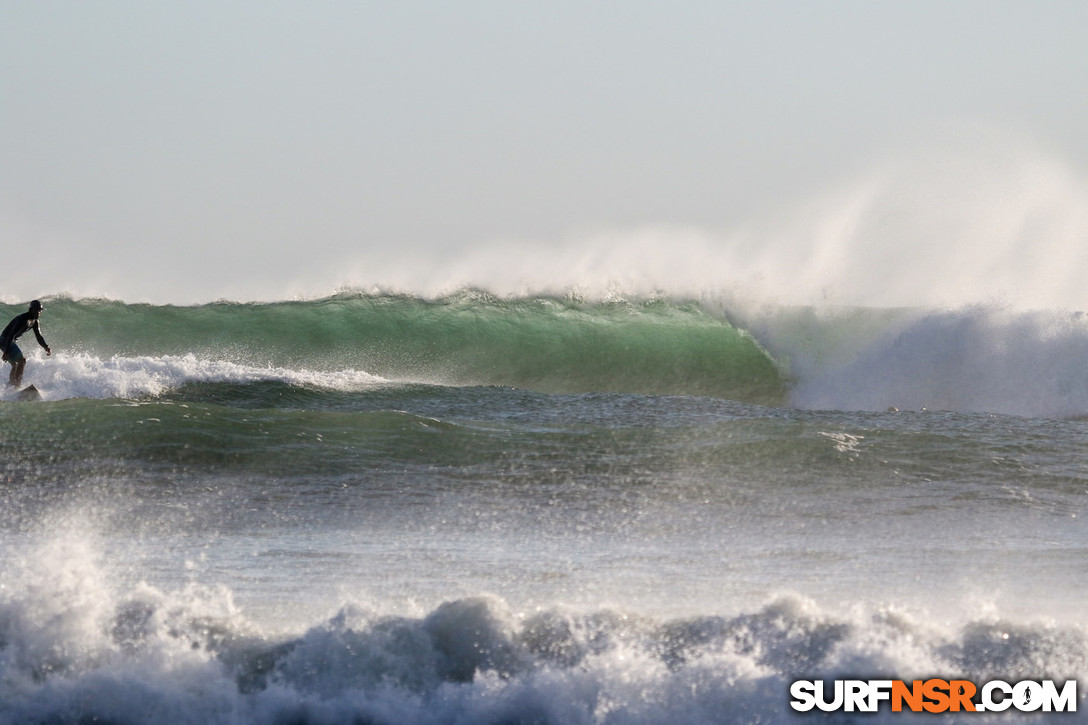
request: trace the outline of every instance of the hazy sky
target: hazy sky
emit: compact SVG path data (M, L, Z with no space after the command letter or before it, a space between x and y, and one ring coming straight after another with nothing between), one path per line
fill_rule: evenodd
M531 275L548 257L607 271L610 260L649 255L643 275L652 277L674 232L693 266L721 263L736 231L788 216L795 221L747 246L808 262L814 237L827 234L827 218L851 207L822 212L819 233L804 229L805 208L896 163L927 158L906 184L935 164L945 191L1008 174L987 204L1030 192L1018 179L1036 169L1054 193L1024 202L1032 215L1049 214L1050 246L1071 245L1087 227L1084 182L1088 165L1088 2L1070 1L658 2L444 2L0 0L0 236L8 265L0 296L9 302L56 293L184 302L223 297L268 299L331 292L339 285L427 284L490 260L490 275ZM897 244L928 243L899 228ZM597 250L587 262L574 249Z

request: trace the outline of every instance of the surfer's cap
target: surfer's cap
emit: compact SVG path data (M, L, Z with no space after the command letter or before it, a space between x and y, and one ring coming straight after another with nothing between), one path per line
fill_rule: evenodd
M41 302L39 300L35 300L30 303L29 309L32 311L41 311L44 309Z

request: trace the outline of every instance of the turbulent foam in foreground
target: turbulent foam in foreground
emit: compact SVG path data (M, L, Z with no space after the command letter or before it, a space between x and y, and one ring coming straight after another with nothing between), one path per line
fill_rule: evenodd
M811 602L786 596L750 612L665 619L618 609L571 611L558 607L518 615L496 597L459 598L418 614L385 614L354 603L300 633L269 634L245 619L225 589L196 586L170 592L143 585L125 589L96 560L96 551L72 537L50 541L3 567L6 585L0 596L0 723L50 722L183 723L471 723L707 723L794 722L785 694L793 680L843 677L853 673L902 678L946 676L982 682L995 678L1083 677L1088 671L1084 655L1088 640L1079 628L981 618L956 627L939 626L913 612L862 608L846 616L824 612ZM877 722L913 721L907 715L884 712ZM1006 713L995 722L1019 722L1025 719Z

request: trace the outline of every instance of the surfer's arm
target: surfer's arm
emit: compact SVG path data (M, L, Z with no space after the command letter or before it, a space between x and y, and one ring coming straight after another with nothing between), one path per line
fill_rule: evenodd
M35 322L33 326L33 330L38 343L42 348L46 350L47 355L51 355L51 350L49 346L41 334L37 322Z

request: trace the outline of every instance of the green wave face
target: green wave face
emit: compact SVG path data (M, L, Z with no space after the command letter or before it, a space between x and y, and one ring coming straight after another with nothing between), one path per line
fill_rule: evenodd
M51 300L42 319L43 331L56 350L79 351L101 357L191 355L204 359L309 370L360 370L389 379L455 385L500 385L556 393L609 392L704 395L767 404L781 402L787 385L773 358L746 332L694 305L678 305L663 301L605 303L556 298L498 299L482 293L467 292L435 301L405 296L353 295L310 301L251 304L220 303L191 307L155 306L96 300Z

